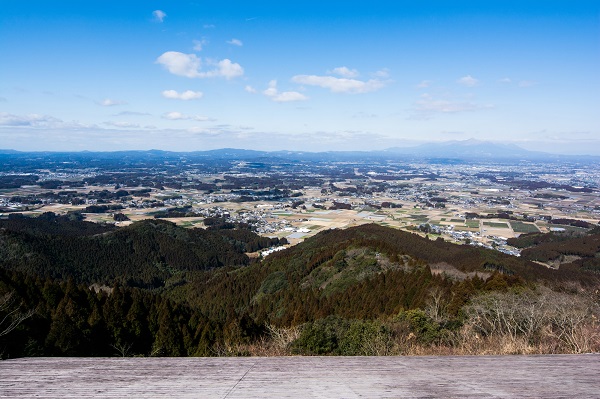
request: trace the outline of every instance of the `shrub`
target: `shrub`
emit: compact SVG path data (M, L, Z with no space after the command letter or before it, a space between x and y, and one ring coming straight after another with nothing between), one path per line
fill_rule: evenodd
M321 319L311 322L305 324L299 337L292 345L292 350L294 354L313 355L337 354L339 347L339 343L340 339L349 328L349 322L337 316L328 316L327 318Z

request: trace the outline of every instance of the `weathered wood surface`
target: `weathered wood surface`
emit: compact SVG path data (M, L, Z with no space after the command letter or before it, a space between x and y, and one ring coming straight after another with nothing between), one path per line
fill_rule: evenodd
M589 355L508 356L472 357L290 357L268 358L27 358L0 362L0 398L145 398L162 397L185 398L600 398L600 354Z

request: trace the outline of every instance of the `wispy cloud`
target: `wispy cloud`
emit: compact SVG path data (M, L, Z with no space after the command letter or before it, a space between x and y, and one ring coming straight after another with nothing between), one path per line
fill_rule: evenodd
M187 115L180 112L174 111L163 114L162 118L170 120L183 120L204 121L214 121L216 120L208 117L193 115Z
M331 76L305 75L297 75L291 78L293 82L305 85L322 87L328 89L332 92L337 93L345 93L354 94L372 92L380 89L385 86L385 82L377 79L372 79L367 81L345 78L339 78Z
M269 82L269 88L265 90L264 89L263 94L268 97L273 101L278 102L286 102L303 101L309 98L301 93L294 91L279 92L277 88L277 80L273 80Z
M355 69L350 69L344 66L340 67L337 67L327 73L335 74L341 76L345 78L354 78L359 76L359 72Z
M386 79L390 77L390 72L388 68L384 68L380 70L379 70L372 74L375 77L383 79Z
M175 90L166 90L162 92L162 96L165 98L171 99L188 100L198 99L202 98L203 94L202 92L198 91L194 91L188 90L180 93Z
M0 135L2 142L6 148L22 149L39 151L96 150L132 149L136 150L155 148L178 151L189 151L193 148L215 149L227 147L234 143L242 148L254 148L259 143L262 150L278 150L291 148L304 151L325 150L352 150L358 148L366 150L388 147L399 143L398 139L367 131L341 129L337 131L305 130L301 133L284 133L280 131L258 130L254 127L225 124L212 124L198 121L195 126L192 120L181 124L173 122L169 128L161 128L145 125L138 127L132 122L128 128L126 123L110 121L96 125L82 125L75 122L67 123L60 121L55 123L47 123L39 127L24 126L17 128L10 126L0 126Z
M171 73L178 76L182 76L190 78L201 78L222 77L229 80L243 75L245 70L238 64L226 59L216 62L209 61L208 64L214 67L212 70L204 71L200 71L202 64L202 60L194 54L185 54L180 52L170 51L164 53L156 59L156 63L160 64L164 67Z
M600 155L600 137L596 131L559 131L544 129L537 131L526 132L517 140L517 144L525 148L540 151L544 151L552 153L571 154L579 154Z
M237 46L243 46L243 42L241 40L234 38L232 38L232 39L226 42L226 43Z
M365 142L372 143L386 138L385 136L377 133L357 130L341 130L339 131L321 131L313 132L291 136L288 139L293 142L318 142L327 146L326 148L335 148L342 149L344 145L350 148L355 148L356 144L361 142L364 147ZM330 147L328 146L335 145L335 147Z
M111 98L106 98L106 99L96 102L99 105L103 106L108 107L126 104L125 102L119 100L109 99Z
M436 98L425 92L414 104L412 119L431 119L436 114L448 114L466 112L494 108L493 104L488 104L484 105L466 101L458 101L453 99L441 98Z
M123 111L116 114L114 115L117 116L147 116L151 114L145 112L129 111Z
M468 75L458 79L457 82L458 83L464 86L469 87L474 87L480 84L479 80L471 76L472 75Z
M12 114L4 112L0 112L0 127L39 130L45 131L47 129L76 130L94 129L99 128L98 125L81 123L77 121L73 121L67 122L53 116L48 115L32 114L22 115Z
M430 87L433 83L433 81L429 80L424 80L415 86L418 88L426 88Z
M167 15L164 11L160 10L154 10L152 14L154 18L154 21L157 22L162 23Z
M253 87L249 85L246 85L244 89L245 89L246 92L251 93L253 94L257 92L257 90Z
M203 38L199 40L193 40L193 50L196 51L202 51L205 45L208 44L208 40L204 38Z
M129 122L123 121L109 121L102 123L105 125L118 128L137 129L141 128L141 125Z
M182 120L189 119L189 117L179 112L170 112L168 113L167 113L162 116L164 119L175 120Z
M352 115L352 118L362 119L371 118L377 118L377 115L372 113L367 113L360 111L362 112L357 112Z
M54 117L47 115L32 114L24 115L18 115L4 112L0 112L0 126L7 126L18 127L22 126L37 127L44 127L50 124L60 123L62 121Z

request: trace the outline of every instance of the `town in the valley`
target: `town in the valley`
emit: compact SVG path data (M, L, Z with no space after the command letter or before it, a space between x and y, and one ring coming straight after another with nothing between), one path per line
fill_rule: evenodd
M244 224L261 235L284 238L292 245L323 230L375 223L467 245L483 246L518 256L519 250L507 244L507 239L526 233L582 230L596 225L600 219L600 165L597 161L557 160L543 161L509 160L430 160L388 157L312 156L293 154L274 156L239 154L211 154L177 153L127 152L122 155L74 153L57 154L41 157L33 153L3 154L0 176L0 218L22 215L34 216L49 212L100 223L111 223L122 226L141 219L162 218L185 227L204 228L216 223ZM263 257L284 247L262 250Z

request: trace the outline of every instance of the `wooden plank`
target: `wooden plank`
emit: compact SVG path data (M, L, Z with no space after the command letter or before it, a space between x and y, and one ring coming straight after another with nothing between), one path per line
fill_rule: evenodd
M470 398L600 398L600 354L585 355L501 356L469 357L294 357L252 358L30 358L0 361L0 398L145 398L166 397L191 398Z

